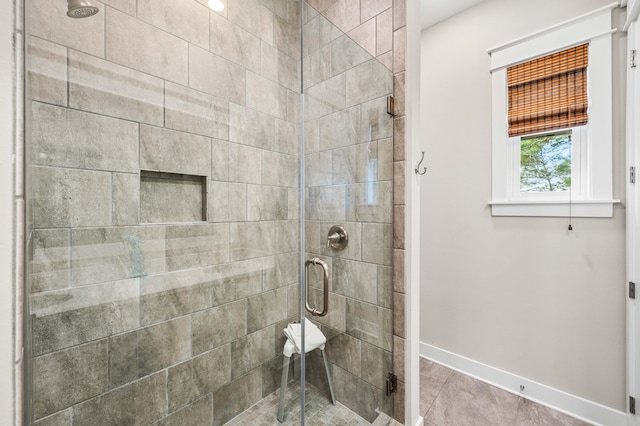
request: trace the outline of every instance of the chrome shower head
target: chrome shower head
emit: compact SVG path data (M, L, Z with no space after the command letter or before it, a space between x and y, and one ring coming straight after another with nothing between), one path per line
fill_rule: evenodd
M98 13L99 9L91 4L85 0L67 0L68 4L68 8L67 15L72 18L83 18L92 16Z

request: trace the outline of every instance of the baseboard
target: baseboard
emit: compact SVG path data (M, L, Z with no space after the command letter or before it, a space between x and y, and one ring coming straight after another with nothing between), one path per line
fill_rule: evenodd
M595 425L610 426L626 426L628 419L627 414L548 386L484 364L428 344L420 342L420 352L421 356L437 363L512 393L520 395L525 398ZM524 386L525 391L520 393L520 385Z

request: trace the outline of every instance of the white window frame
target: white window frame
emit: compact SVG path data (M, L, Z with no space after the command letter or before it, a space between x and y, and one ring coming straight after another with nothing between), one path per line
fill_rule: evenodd
M613 204L620 203L612 197L612 35L617 29L611 29L612 9L618 7L618 2L609 5L501 46L488 50L491 57L492 95L492 199L489 203L494 216L613 217ZM514 178L519 176L519 156L516 163L515 145L512 138L508 138L507 117L508 95L506 76L508 67L585 43L589 43L588 89L589 93L589 123L582 133L580 154L581 158L580 190L560 193L541 193L523 196L514 190Z

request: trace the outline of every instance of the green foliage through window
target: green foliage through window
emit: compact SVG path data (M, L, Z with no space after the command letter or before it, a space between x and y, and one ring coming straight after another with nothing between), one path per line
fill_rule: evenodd
M521 138L520 145L520 192L558 192L570 190L571 184L571 132L559 134L544 135L533 137Z

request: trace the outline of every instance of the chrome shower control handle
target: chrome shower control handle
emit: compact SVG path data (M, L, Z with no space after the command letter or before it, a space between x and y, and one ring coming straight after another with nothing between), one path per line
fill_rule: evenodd
M331 247L336 250L343 250L347 246L348 242L348 234L346 230L343 226L335 225L330 228L327 238L327 248Z

